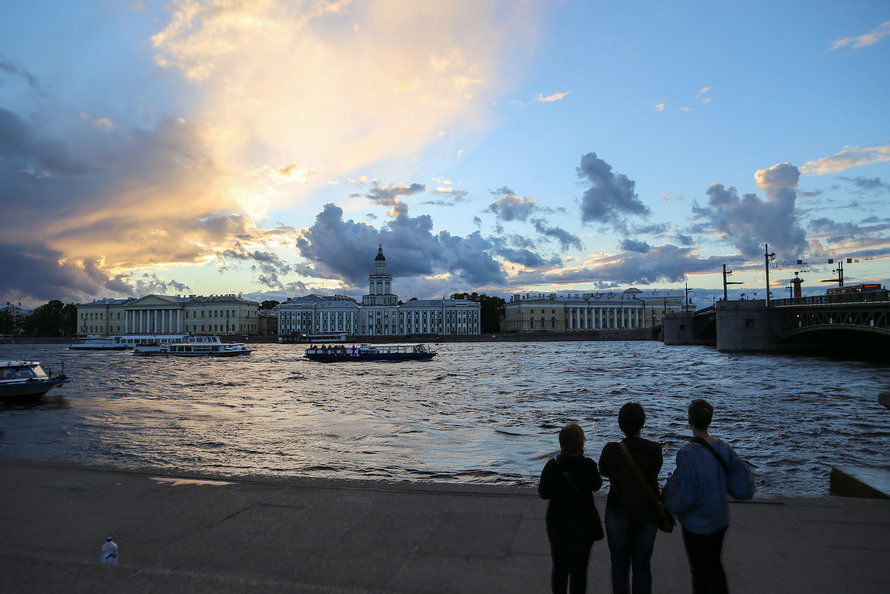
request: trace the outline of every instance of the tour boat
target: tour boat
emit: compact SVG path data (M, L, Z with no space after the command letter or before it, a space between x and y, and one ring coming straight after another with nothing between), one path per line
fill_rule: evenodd
M160 344L172 342L180 342L189 335L183 334L150 334L148 335L134 335L112 336L105 337L96 335L87 336L82 342L69 345L69 350L123 350L134 349L137 345L147 343L155 343Z
M305 357L311 360L321 362L364 361L405 361L414 360L427 361L433 358L436 353L422 344L415 345L362 345L358 347L348 347L344 345L324 346L312 346L306 350Z
M52 389L58 387L70 380L63 374L52 376L41 367L39 362L20 360L0 360L0 400L15 400L36 399L42 396Z
M135 346L133 355L156 355L190 357L212 356L217 357L228 357L251 354L252 350L245 347L244 343L223 343L218 336L197 335L193 336L185 336L181 341L165 343L144 343Z

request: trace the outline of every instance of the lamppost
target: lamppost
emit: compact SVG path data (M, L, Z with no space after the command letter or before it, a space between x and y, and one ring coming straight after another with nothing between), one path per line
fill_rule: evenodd
M727 276L732 274L732 271L727 271L726 264L723 264L723 285L724 295L723 300L726 301L728 300L728 295L727 286L731 284L743 284L743 281L728 281Z
M765 268L766 290L766 306L769 307L770 293L769 271L769 267L771 260L775 258L775 253L770 253L768 249L768 244L765 244L765 251L764 255L765 261Z

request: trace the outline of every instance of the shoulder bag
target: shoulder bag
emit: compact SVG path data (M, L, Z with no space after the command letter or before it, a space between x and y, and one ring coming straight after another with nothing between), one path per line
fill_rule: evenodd
M639 466L632 456L631 452L623 442L618 442L631 468L642 484L645 490L654 504L658 514L658 519L657 524L659 529L665 532L671 532L675 524L674 519L664 506L650 485L646 480Z

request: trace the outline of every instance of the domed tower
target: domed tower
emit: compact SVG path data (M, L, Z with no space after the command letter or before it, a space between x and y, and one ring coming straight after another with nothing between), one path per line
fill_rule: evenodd
M386 261L382 251L382 244L379 244L378 253L375 259L374 268L374 275L379 274L386 275Z
M397 297L391 293L392 276L386 272L386 260L382 250L382 245L380 245L374 261L374 268L372 273L369 277L369 294L364 296L363 301L363 305L397 305Z

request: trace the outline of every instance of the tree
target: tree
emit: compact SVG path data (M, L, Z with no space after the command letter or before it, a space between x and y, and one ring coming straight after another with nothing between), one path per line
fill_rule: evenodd
M473 292L472 294L464 293L455 293L450 296L454 299L467 299L471 301L480 303L480 328L482 334L495 333L500 331L500 319L505 316L505 300L499 297Z
M260 304L260 308L258 309L264 310L268 310L273 308L280 303L279 301L275 300L265 300Z
M34 336L70 336L76 333L77 319L77 310L75 304L64 304L58 300L53 300L35 309L29 316L23 319L23 328L25 333Z
M10 308L5 308L0 311L0 334L15 334L15 318Z

